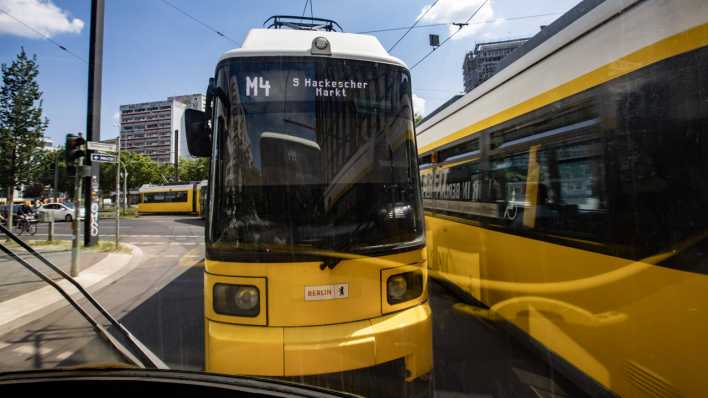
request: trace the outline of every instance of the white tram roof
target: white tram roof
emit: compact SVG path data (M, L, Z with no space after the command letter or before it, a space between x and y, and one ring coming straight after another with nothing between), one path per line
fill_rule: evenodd
M184 184L166 185L162 185L144 184L139 189L139 193L154 192L162 192L177 191L192 190L195 186L192 184Z
M390 55L381 44L377 38L371 35L323 31L278 29L251 29L245 39L240 48L233 49L223 54L219 61L232 58L263 56L290 56L325 57L351 59L392 64L407 68L406 64L399 59ZM325 37L330 43L332 55L311 55L312 43L316 37Z

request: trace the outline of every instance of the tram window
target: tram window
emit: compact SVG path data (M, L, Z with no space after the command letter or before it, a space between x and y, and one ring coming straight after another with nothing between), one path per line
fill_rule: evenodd
M429 154L421 157L419 157L419 165L423 165L432 163L432 156L433 155Z
M601 143L597 141L583 141L585 142L565 143L546 146L540 145L531 145L526 151L492 159L490 167L489 199L499 204L499 218L505 227L520 231L527 230L550 233L555 235L592 240L606 241L607 214L605 174Z
M177 191L175 192L166 192L144 193L143 196L143 203L160 203L181 202L185 202L189 199L186 191Z
M480 201L482 183L479 162L475 160L449 167L441 167L422 175L422 193L424 200L424 206L426 210L435 211L441 211L464 217L475 217L488 215L485 210L470 203Z
M453 146L445 149L438 152L438 160L442 162L451 157L467 153L471 153L479 150L479 139L475 138Z
M255 59L228 63L218 73L217 83L231 98L230 108L217 105L214 141L219 149L213 156L212 177L217 181L210 196L216 210L210 213L208 248L211 254L231 259L291 258L300 254L271 253L260 249L263 244L288 245L298 249L303 247L370 252L392 245L422 242L422 212L416 199L418 180L408 75L396 68L350 60L330 62L295 59ZM271 83L269 95L251 95L246 86L238 84L256 72ZM311 89L320 80L362 87L354 91ZM230 243L252 243L247 250Z
M548 107L503 124L499 127L490 132L490 145L491 149L496 149L507 143L513 142L520 139L536 135L543 132L547 132L564 127L573 125L580 122L595 119L598 114L596 96L589 92L580 95L558 106Z

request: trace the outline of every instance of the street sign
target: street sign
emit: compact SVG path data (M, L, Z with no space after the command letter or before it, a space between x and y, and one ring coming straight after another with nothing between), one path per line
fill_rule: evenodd
M112 144L90 141L89 141L85 144L87 144L87 149L90 150L104 152L116 152L117 150L116 144Z
M116 156L112 154L102 153L98 152L96 153L92 153L90 154L91 160L92 162L107 163L114 163L116 160Z

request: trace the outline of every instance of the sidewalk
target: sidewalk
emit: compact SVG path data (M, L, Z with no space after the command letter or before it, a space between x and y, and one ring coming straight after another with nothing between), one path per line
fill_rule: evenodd
M30 291L38 289L48 285L33 274L26 268L13 259L3 253L0 257L0 303L21 295ZM71 252L64 250L57 250L57 248L48 247L46 248L38 248L37 251L44 256L51 262L67 273L70 271L71 257ZM19 248L14 251L22 256L23 259L34 265L41 271L50 276L53 280L57 281L62 279L59 275L28 253ZM109 253L89 252L83 252L80 254L79 269L83 270L95 264L106 257Z
M54 288L41 280L17 262L3 254L0 258L0 335L40 318L60 308L70 304ZM90 292L94 292L120 278L134 268L142 259L142 250L130 244L122 244L128 248L129 252L102 252L82 251L80 257L80 274L75 280ZM49 275L74 298L80 296L76 288L26 252L16 249L17 253L40 270ZM48 247L38 249L46 258L68 273L70 267L71 251Z

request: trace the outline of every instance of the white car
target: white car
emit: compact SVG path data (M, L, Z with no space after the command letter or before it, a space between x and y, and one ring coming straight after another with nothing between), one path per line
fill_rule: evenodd
M61 203L49 203L43 205L38 208L37 213L49 213L53 215L55 221L65 221L69 222L73 220L74 216L74 208L73 206ZM83 219L85 212L85 208L80 208L80 218Z

